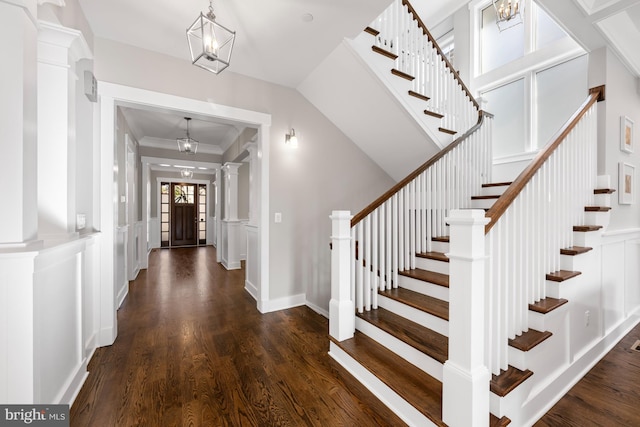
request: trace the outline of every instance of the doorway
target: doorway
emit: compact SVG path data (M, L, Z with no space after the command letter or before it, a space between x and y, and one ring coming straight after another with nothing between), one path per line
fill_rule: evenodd
M207 244L207 188L206 184L186 183L176 183L162 182L160 187L161 235L161 247L196 246Z

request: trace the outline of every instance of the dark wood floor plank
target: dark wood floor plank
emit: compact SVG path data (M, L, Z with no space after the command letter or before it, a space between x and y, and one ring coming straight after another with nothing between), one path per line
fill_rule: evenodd
M305 306L264 314L258 312L255 301L244 289L244 270L227 271L215 262L215 248L155 249L151 254L149 269L142 271L136 280L131 282L129 294L118 312L119 335L112 346L98 349L89 364L90 375L71 408L71 426L164 426L262 426L405 425L402 421L328 355L328 320Z

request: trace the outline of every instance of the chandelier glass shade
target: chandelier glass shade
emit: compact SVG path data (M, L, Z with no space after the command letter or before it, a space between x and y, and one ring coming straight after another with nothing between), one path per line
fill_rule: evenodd
M493 0L492 3L496 13L496 23L500 31L503 31L514 26L523 23L524 1L520 0Z
M185 119L187 122L187 134L185 138L179 138L175 141L177 141L178 148L180 152L188 154L196 154L198 147L198 141L190 137L189 129L189 125L191 118L185 117Z
M217 23L211 2L207 13L201 12L199 16L191 26L187 30L187 37L191 55L192 63L197 66L217 74L229 66L236 33Z

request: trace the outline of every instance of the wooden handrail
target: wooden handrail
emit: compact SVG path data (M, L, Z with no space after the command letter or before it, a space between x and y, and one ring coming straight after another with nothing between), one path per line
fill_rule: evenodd
M426 162L415 170L401 181L399 182L378 198L353 217L351 221L351 227L353 227L389 199L401 189L408 184L419 175L453 149L482 126L485 117L494 117L490 113L480 110L478 113L478 122L466 132L432 157Z
M578 123L596 101L604 100L604 86L594 88L590 89L588 97L557 133L552 137L551 142L546 145L497 200L485 215L490 221L485 227L485 234L489 232L531 179L551 155Z
M418 25L422 30L424 35L426 35L447 67L449 68L453 75L474 105L477 110L480 110L480 106L460 77L458 73L450 62L446 57L437 43L411 4L408 0L402 0L402 4L408 7L409 12L412 14Z

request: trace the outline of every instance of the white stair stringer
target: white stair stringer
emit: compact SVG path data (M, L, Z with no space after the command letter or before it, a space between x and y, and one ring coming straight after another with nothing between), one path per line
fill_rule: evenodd
M424 415L400 396L377 377L349 355L336 344L330 341L330 346L329 355L343 367L397 415L401 419L410 426L423 427L437 426Z
M407 344L390 334L361 318L356 315L356 329L385 347L434 378L441 382L443 377L443 365L439 362L422 352Z
M448 321L397 301L380 294L378 297L378 306L410 320L434 331L440 334L448 337Z
M298 87L299 92L317 108L394 180L399 181L441 150L441 146L435 142L398 101L350 46L348 41L344 39Z

